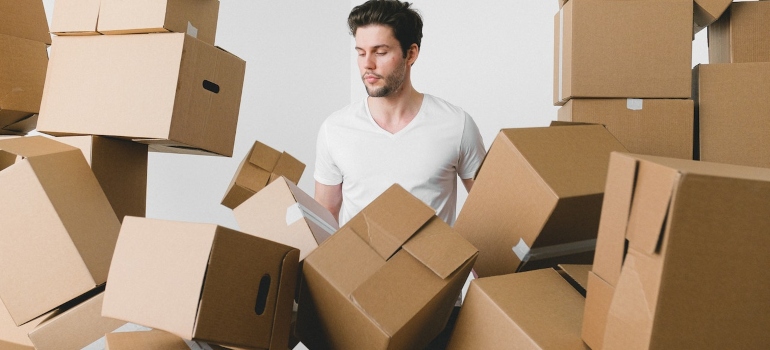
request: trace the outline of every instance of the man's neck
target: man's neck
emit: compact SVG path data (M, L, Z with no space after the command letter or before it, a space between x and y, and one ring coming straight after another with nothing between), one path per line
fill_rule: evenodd
M368 102L370 113L377 124L382 128L392 134L396 133L405 127L415 118L421 107L424 94L417 92L410 84L403 89L395 93L385 97L368 97Z

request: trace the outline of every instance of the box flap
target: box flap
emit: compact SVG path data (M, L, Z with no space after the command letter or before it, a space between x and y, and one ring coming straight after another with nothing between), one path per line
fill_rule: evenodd
M248 161L253 164L269 172L273 172L274 167L281 157L282 153L270 147L259 141L255 141L248 156Z
M673 169L651 162L639 162L638 170L626 235L631 246L647 254L652 254L657 251L661 237L663 233L673 192L680 177L680 173Z
M470 243L454 231L438 217L434 217L413 237L403 245L403 249L405 250L431 270L442 279L446 279L455 271L478 252Z
M318 222L316 224L324 229L328 234L320 237L316 234L316 240L319 246L328 235L333 233L340 227L331 213L313 198L303 191L292 181L286 181L286 183L293 195L295 199L302 207L306 208L305 212L310 212L315 219L310 221ZM331 233L328 229L332 229ZM309 215L305 215L306 218Z
M0 140L0 150L19 156L26 158L34 157L49 154L78 150L78 148L41 136L31 136L29 137L10 138Z
M274 180L273 177L284 176L290 181L294 183L298 183L303 173L305 168L305 164L301 162L289 154L285 152L283 152L280 157L275 166L273 170L270 181Z

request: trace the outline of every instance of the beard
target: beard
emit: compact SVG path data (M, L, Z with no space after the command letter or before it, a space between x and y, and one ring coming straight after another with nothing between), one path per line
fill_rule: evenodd
M386 97L401 89L405 78L406 66L406 62L404 59L404 65L400 66L389 75L387 76L383 76L370 72L365 73L362 77L367 94L371 97ZM384 79L385 85L380 88L367 86L364 76L367 75L373 75L381 79Z

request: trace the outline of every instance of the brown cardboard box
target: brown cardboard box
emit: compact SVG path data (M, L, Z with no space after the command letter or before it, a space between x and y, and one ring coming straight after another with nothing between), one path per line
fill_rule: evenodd
M232 210L278 177L284 176L293 183L298 183L305 168L304 164L285 152L280 152L256 140L252 147L239 166L234 177L231 182L221 203Z
M581 323L583 315L584 301L583 297L553 269L548 268L520 273L475 279L471 281L466 298L448 346L447 350L458 349L589 349L580 338Z
M576 290L585 297L588 283L588 276L593 266L589 264L560 264L554 269L561 274L563 278L569 282L573 287Z
M422 349L440 333L446 324L477 255L476 249L435 215L435 211L398 185L393 185L315 250L304 260L302 286L300 291L297 327L301 341L310 349Z
M615 288L593 272L589 272L587 285L585 305L581 334L583 340L592 350L599 350L603 349L604 336L607 322L607 317Z
M692 100L669 99L571 99L558 110L558 120L572 122L595 123L604 125L611 134L630 152L635 153L686 159L693 159L694 125L694 104Z
M13 320L2 302L0 302L0 349L7 350L34 350L34 347L27 334L36 327L43 319L47 314L29 322L28 322L21 326L17 326Z
M627 1L591 0L568 1L555 16L554 97L554 105L561 105L571 98L690 98L691 89L693 0L673 0L667 1L649 0Z
M0 238L0 296L17 326L27 322L100 285L105 283L120 225L105 195L79 149L41 136L0 139L0 154L11 155L15 163L0 165L0 200L2 234Z
M704 161L764 167L770 167L770 140L767 136L770 132L770 101L767 97L770 93L770 63L752 63L720 64L700 64L693 69L696 110L699 126L699 133L696 144L697 158Z
M0 78L0 119L0 134L25 134L35 128L36 117L34 115L39 111L45 82L48 59L46 44L36 41L0 34ZM4 1L3 4L10 3L16 3L16 1Z
M770 305L766 301L767 286L770 282L770 273L764 268L770 261L765 249L770 245L767 233L770 229L770 218L766 214L770 208L770 169L627 154L613 153L608 178L604 208L626 208L609 217L603 212L602 217L614 222L612 232L599 236L600 241L611 234L616 242L628 239L628 251L622 263L616 258L614 270L620 270L608 312L603 347L612 349L683 348L761 348L770 342L770 337L766 331L770 325ZM622 257L624 244L618 247L621 251L607 252L598 248L594 271L599 267L599 255L609 253ZM589 300L594 292L593 285L588 290ZM715 266L715 258L721 261ZM613 281L601 278L609 284Z
M729 8L718 20L709 26L708 33L708 45L709 63L735 63L758 62L770 62L770 27L767 26L767 22L770 17L770 2L764 1L753 1L751 2L735 2Z
M136 0L132 1L114 0L57 0L55 4L52 19L51 32L58 35L88 35L109 34L158 33L167 32L186 33L210 45L214 45L216 32L219 8L219 0L200 0L192 1L170 0Z
M733 0L694 0L694 33L696 33L710 25L719 19L730 5Z
M102 315L166 331L186 339L254 349L285 349L289 341L290 322L298 271L299 253L297 249L212 224L189 223L130 217L126 217L123 222L110 273L110 280L107 286Z
M538 260L548 261L551 267L561 263L591 263L598 224L609 156L611 151L625 151L624 147L601 125L575 125L535 128L503 129L494 141L475 179L475 183L459 215L454 228L480 250L479 257L474 269L480 277L484 277L511 273L538 266ZM587 259L575 261L563 257L571 254Z
M338 225L331 213L290 181L283 177L279 178L234 209L233 213L241 231L247 233L300 249L300 260L302 260L319 245L327 239L338 229Z
M58 141L80 148L104 191L117 216L122 223L123 216L145 216L146 208L148 150L147 145L119 139L106 137L90 136L67 136L54 138Z
M21 1L0 1L0 34L31 40L51 45L51 37L48 31L48 23L44 7L43 1L39 0L25 0ZM4 56L0 53L0 57Z
M37 130L53 135L84 134L114 136L149 144L151 151L232 155L246 63L234 55L184 34L176 33L151 34L54 37Z
M216 345L192 341L183 339L173 334L164 331L152 329L148 331L122 332L115 332L106 334L106 345L105 350L211 350L228 349Z

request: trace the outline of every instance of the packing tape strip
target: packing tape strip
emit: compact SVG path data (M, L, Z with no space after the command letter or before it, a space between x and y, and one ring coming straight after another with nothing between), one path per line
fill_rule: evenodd
M627 109L632 110L642 110L643 108L643 100L641 99L628 98L627 101Z
M305 218L320 227L329 234L333 234L336 230L333 226L328 223L311 211L299 203L295 203L287 208L286 215L286 222L287 226L292 224L300 219Z
M188 21L186 33L191 36L195 38L197 38L198 30L196 27L191 24L192 23Z
M596 243L596 239L592 239L556 245L532 249L520 238L520 240L516 246L512 247L512 251L514 252L521 262L540 260L555 257L579 253L591 251L595 249Z

